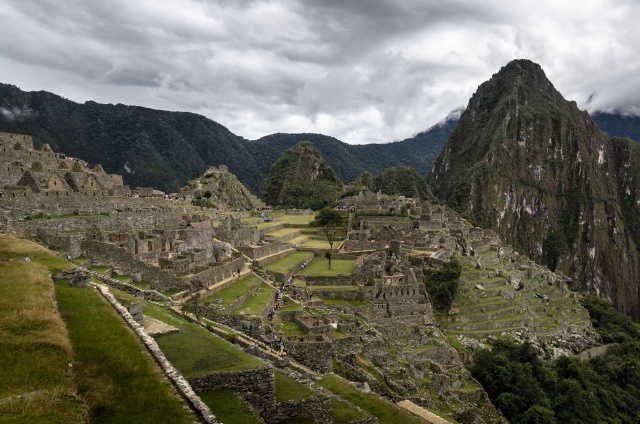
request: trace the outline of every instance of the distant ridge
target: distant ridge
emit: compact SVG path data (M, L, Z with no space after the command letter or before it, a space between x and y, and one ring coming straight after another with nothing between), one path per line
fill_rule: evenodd
M106 172L122 174L125 183L133 188L137 186L152 187L168 192L174 192L205 171L210 166L226 165L233 174L255 194L259 194L269 169L284 151L301 141L310 140L342 180L350 181L366 170L376 175L388 168L401 165L415 167L422 175L428 171L455 125L455 121L447 120L411 138L387 144L351 145L321 134L273 134L252 142L236 135L223 126L205 117L193 113L164 111L135 106L101 104L91 101L80 104L45 91L25 92L12 85L0 84L0 131L32 135L36 146L47 143L56 151L82 158L92 163L102 163Z

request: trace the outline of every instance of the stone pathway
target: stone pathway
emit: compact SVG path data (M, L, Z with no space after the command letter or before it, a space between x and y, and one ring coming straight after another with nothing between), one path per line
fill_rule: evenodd
M425 419L432 424L451 424L451 422L445 419L440 417L429 411L419 406L408 400L404 400L397 403L397 405Z
M146 333L150 335L170 333L179 331L177 328L167 324L154 318L148 316L144 316L144 329Z

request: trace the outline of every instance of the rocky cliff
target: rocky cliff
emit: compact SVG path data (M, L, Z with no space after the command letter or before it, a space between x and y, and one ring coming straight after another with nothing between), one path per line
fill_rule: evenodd
M481 226L495 229L503 239L534 259L571 277L575 288L586 289L610 298L620 310L639 318L638 284L640 276L638 247L640 243L639 207L640 145L628 139L611 138L598 128L587 112L580 111L575 102L566 101L548 79L539 65L527 60L514 60L504 67L488 81L482 84L473 96L428 176L434 194Z

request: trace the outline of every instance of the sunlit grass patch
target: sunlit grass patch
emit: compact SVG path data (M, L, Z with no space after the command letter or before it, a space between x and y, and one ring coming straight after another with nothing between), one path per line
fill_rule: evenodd
M352 275L354 268L355 260L347 259L333 259L331 262L331 269L328 268L328 259L321 257L316 257L310 264L298 273L299 275L308 276L337 276L338 274L347 275L347 276Z

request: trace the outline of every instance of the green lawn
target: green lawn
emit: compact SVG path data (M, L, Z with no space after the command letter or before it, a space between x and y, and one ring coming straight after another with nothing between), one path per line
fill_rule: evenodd
M300 245L303 247L313 249L329 249L330 245L326 239L314 238L310 238ZM336 249L341 245L341 240L337 240L339 241L334 242L334 249Z
M255 286L260 284L261 280L256 276L250 275L236 282L230 286L202 300L201 303L205 303L208 302L214 304L215 299L222 299L222 301L219 305L223 307L227 307L242 295Z
M334 413L335 424L349 424L354 421L362 420L371 416L365 410L357 409L351 405L343 401L333 398L331 400Z
M112 277L114 279L123 282L127 283L131 283L132 281L132 277L129 275L119 275L113 274Z
M253 413L247 403L242 399L233 391L228 389L212 391L199 394L200 398L210 409L217 419L226 424L263 424L264 422L257 414Z
M352 275L354 267L355 260L347 259L333 259L331 262L331 270L328 269L328 259L321 257L317 257L304 269L297 274L305 276L337 276L338 274L347 275Z
M295 233L299 233L299 229L293 228L281 228L276 230L275 230L265 234L265 235L272 236L278 238L288 236Z
M408 412L398 407L380 396L371 393L367 394L360 392L345 380L333 374L327 374L317 381L317 384L329 390L333 393L354 404L365 410L378 418L380 424L395 424L399 423L408 424L422 424L423 422L419 418Z
M7 236L0 236L0 257L14 259L10 262L0 262L0 399L11 398L7 401L0 401L0 421L13 423L48 422L62 422L81 423L87 407L76 393L76 385L66 372L69 359L73 358L73 349L64 323L60 316L54 312L53 285L43 261L59 269L70 266L67 261L54 255L36 244ZM37 390L47 390L41 394L17 400L18 395ZM32 260L28 263L15 260L27 256Z
M315 285L313 286L307 286L307 290L312 291L330 291L334 292L347 291L355 291L359 290L359 286L349 285Z
M121 319L93 288L73 288L63 281L56 284L56 295L61 315L67 324L74 350L74 372L80 394L91 407L90 422L95 423L115 423L136 421L143 422L160 422L191 423L191 419L183 401L175 396L171 385L158 374L151 358L145 354L138 340L125 326Z
M178 328L180 332L160 335L155 337L158 344L171 363L187 378L202 375L212 372L249 369L265 365L262 361L243 352L228 342L197 325L187 322L176 315L158 306L145 302L143 306L143 313Z
M307 235L301 234L299 235L283 241L286 243L292 245L296 245L301 244L307 241L309 237Z
M111 269L109 266L91 266L90 269L91 270L99 274L106 274L107 271Z
M262 268L270 273L286 273L290 271L295 267L302 263L306 258L311 257L310 252L297 251L275 262Z
M138 288L142 290L145 290L149 288L150 284L150 283L144 281L141 281L137 282L132 282L133 285Z
M282 329L281 331L283 335L288 336L294 335L298 336L302 336L305 334L303 330L297 323L289 321L283 321L282 324Z
M266 283L262 283L261 287L256 294L250 297L247 301L232 313L238 314L242 312L249 315L260 315L265 308L269 301L273 298L275 293L275 289Z
M282 215L277 218L277 220L283 223L297 225L308 225L314 219L314 215Z
M276 221L271 221L269 222L264 222L253 225L251 225L263 230L268 231L269 228L276 227L281 225L282 224Z
M274 369L276 392L276 402L289 401L300 401L317 395L317 393L308 386L299 382L277 369Z

